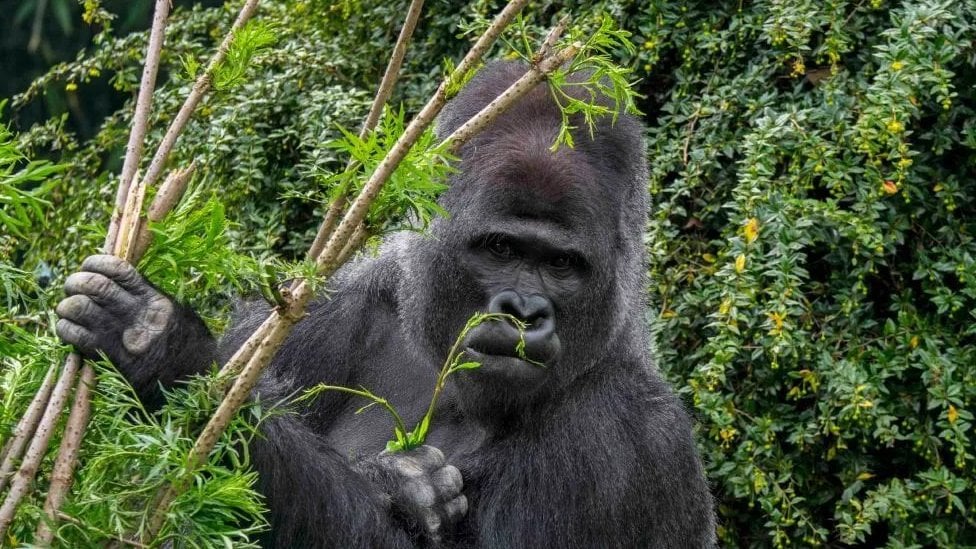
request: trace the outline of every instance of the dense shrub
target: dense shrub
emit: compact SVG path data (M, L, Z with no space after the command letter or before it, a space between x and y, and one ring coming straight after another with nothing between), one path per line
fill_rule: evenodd
M976 390L976 242L976 4L971 0L916 1L772 0L754 2L618 1L560 4L577 13L606 10L631 32L639 53L619 59L634 68L649 128L650 188L655 202L649 224L650 316L660 367L679 389L700 420L700 442L719 506L721 539L729 546L959 547L976 544L976 470L972 427ZM395 34L403 7L385 1L269 1L263 18L276 26L277 46L250 68L246 83L211 97L181 143L174 164L196 159L203 167L194 184L202 198L216 191L232 224L223 234L241 254L295 256L306 247L316 221L314 206L298 197L322 198L319 173L343 162L325 143L338 136L336 124L354 127L363 113ZM109 204L129 114L121 112L107 119L95 139L82 141L67 133L62 119L23 129L22 145L33 155L54 155L68 170L50 193L46 234L6 245L26 270L46 260L62 275L97 247ZM115 37L108 32L75 62L56 68L12 104L20 109L46 90L85 86L86 79L107 78L125 94L136 86L144 34ZM412 110L427 96L443 58L460 52L458 7L446 2L429 2L396 99ZM167 43L168 78L157 96L159 122L165 122L189 86L181 68L188 58L202 59L230 19L230 9L177 9ZM216 307L235 288L210 280L207 294L193 292L178 269L162 269L155 277L196 304ZM494 12L496 4L477 0L460 11L466 17ZM547 3L533 7L536 24L547 25L557 8ZM228 255L221 264L189 262L195 273L242 263Z

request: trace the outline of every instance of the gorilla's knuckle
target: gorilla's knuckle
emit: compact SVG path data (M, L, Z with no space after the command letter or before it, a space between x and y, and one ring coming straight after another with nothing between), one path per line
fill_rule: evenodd
M461 495L451 500L446 502L443 507L444 514L447 519L452 522L456 521L465 516L468 510L468 502L466 496Z
M409 457L402 456L393 462L393 467L400 476L410 479L424 477L426 472L423 466L414 459Z
M424 480L418 479L414 479L405 484L403 491L404 496L413 506L424 508L433 507L437 501L437 496L434 489L429 483Z
M460 470L454 466L448 465L436 471L432 475L432 484L442 493L447 497L449 497L460 492L463 488L463 479Z
M81 294L77 294L68 297L59 302L54 311L62 318L78 321L92 320L89 317L93 316L96 306L89 296Z

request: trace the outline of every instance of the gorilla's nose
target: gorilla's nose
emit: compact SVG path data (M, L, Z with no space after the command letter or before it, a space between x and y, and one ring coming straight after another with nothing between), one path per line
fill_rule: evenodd
M513 290L505 290L497 294L490 300L488 310L492 313L501 313L508 314L526 323L525 336L527 344L534 340L537 341L551 337L555 331L555 315L553 305L549 299L539 294L524 296Z

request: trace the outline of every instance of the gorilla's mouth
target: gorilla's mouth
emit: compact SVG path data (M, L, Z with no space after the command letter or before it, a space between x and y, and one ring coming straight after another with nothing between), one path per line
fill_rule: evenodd
M538 330L528 329L524 336L524 345L521 354L518 349L520 338L519 331L509 323L500 321L490 321L476 327L469 333L464 342L466 355L482 365L477 371L489 375L499 375L506 378L525 380L544 376L546 367L558 354L561 346L558 335L553 330Z

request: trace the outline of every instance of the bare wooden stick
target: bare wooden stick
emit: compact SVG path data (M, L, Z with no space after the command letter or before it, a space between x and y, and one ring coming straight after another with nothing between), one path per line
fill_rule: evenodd
M152 240L152 234L148 228L148 223L161 221L170 213L181 200L187 189L189 182L196 167L196 163L194 160L187 168L173 171L169 174L160 187L150 206L146 215L139 225L138 235L129 250L128 260L134 264L140 260L147 250Z
M34 537L33 544L44 546L50 545L54 534L51 526L73 482L74 467L84 432L90 416L90 392L95 382L95 374L92 368L86 366L82 369L68 421L67 421L56 461L51 476L51 481L44 507L45 517L39 523Z
M145 180L140 180L134 185L130 186L130 192L123 213L113 252L118 257L126 258L129 254L140 231L141 214L146 190Z
M185 490L198 467L205 462L222 434L249 395L264 369L285 340L293 327L303 316L307 305L313 296L312 288L305 280L292 289L288 303L272 312L262 327L243 344L253 348L253 353L196 441L181 476L157 494L147 525L141 536L142 542L155 539L165 521L167 510L174 499ZM339 266L338 260L365 215L365 211L377 195L379 190L408 151L434 119L446 101L447 84L466 75L471 70L501 32L528 0L512 0L472 48L457 69L439 86L435 96L413 120L355 200L326 247L318 262L318 275L330 276ZM347 225L346 237L337 240ZM261 332L267 333L263 338L254 337Z
M49 368L39 388L29 406L15 428L11 438L4 449L2 466L0 464L0 492L4 489L13 473L16 462L21 456L28 441L33 434L44 412L55 384L56 379L55 375L57 368L56 363L52 363Z
M368 231L364 223L360 223L341 252L337 260L338 265L344 264L365 242L368 236Z
M410 5L402 28L370 109L359 134L360 139L364 139L373 131L388 100L391 95L398 77L409 41L416 27L423 4L423 0L413 0ZM308 259L313 260L319 255L335 227L346 204L348 193L347 189L343 189L339 198L331 203L325 217L307 254ZM350 169L354 163L351 159L346 168Z
M129 188L138 168L144 147L145 136L148 128L148 122L165 33L165 29L171 5L171 0L156 0L154 14L142 77L133 119L133 123L128 142L115 203L115 207L106 238L106 247L110 245L114 246L121 216Z
M42 418L24 456L21 466L11 481L10 489L0 509L0 538L5 539L6 530L13 519L17 507L24 496L28 493L46 449L57 424L57 420L68 397L81 362L80 356L73 352L68 358L61 375L54 388Z

